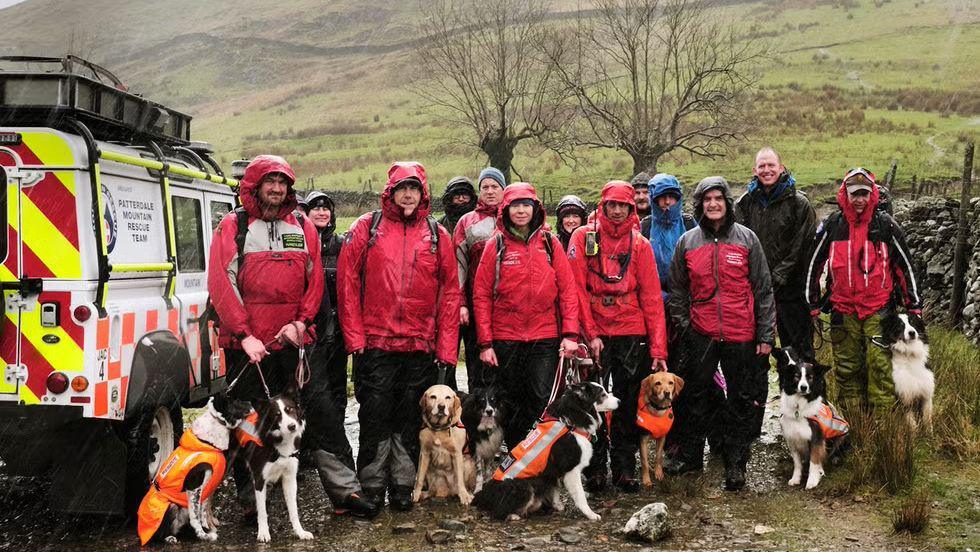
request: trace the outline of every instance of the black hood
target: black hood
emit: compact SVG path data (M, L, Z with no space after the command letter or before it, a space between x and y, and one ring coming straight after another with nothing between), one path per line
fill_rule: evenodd
M443 209L449 219L458 220L462 215L475 209L477 202L477 196L472 182L466 176L457 176L450 180L442 196ZM469 199L466 204L460 205L452 205L451 198L455 195L460 193L468 193Z
M324 235L329 235L333 234L336 228L336 214L335 205L332 199L324 192L315 190L311 192L306 198L306 207L303 209L308 213L314 206L323 205L327 207L331 214L331 220L327 227L323 230Z

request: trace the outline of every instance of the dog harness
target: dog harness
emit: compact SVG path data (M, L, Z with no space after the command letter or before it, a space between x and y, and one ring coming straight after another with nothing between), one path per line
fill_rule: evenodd
M234 431L235 437L239 445L243 448L249 443L253 443L262 448L263 444L258 434L258 427L259 416L257 411L253 410Z
M170 504L174 504L184 508L188 508L188 498L183 488L185 479L192 469L201 464L210 464L213 473L201 491L201 501L207 500L213 494L223 480L226 467L224 452L210 444L201 440L189 429L184 432L177 447L160 467L148 492L144 497L138 509L138 533L142 544L145 545L157 531Z
M668 408L665 413L661 416L656 415L645 400L645 398L641 396L638 401L636 424L647 432L655 439L661 439L667 436L672 427L674 421L674 417L672 408Z
M815 422L819 425L826 441L832 439L845 435L849 432L849 424L830 403L823 402L816 415L807 419Z
M590 440L591 436L588 432L578 429L571 429L561 421L552 419L538 422L535 427L521 443L516 446L502 462L500 466L493 475L493 479L499 481L507 479L524 479L538 476L543 472L547 464L551 449L557 440L570 431Z

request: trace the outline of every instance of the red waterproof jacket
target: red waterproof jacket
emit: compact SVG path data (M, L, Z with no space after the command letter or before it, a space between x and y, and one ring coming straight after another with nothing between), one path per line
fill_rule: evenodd
M373 245L369 245L372 213L364 214L352 225L338 260L338 307L344 339L348 353L368 348L394 352L434 352L440 362L456 364L460 300L458 273L451 237L442 225L435 225L438 236L437 251L431 251L432 236L427 218L430 212L430 197L424 169L418 162L394 163L388 173L388 180L381 198L382 217L376 231ZM393 199L393 189L404 179L417 179L421 184L423 192L419 206L411 216L405 217Z
M244 249L244 263L239 258L235 239L238 229L237 214L233 212L227 214L217 228L211 246L208 273L208 292L220 319L219 343L223 347L240 348L240 340L251 334L267 344L286 323L299 320L309 326L316 315L323 295L324 277L320 259L320 244L316 228L308 218L295 215L298 203L291 183L287 189L287 194L277 214L269 220L263 220L257 194L259 184L268 173L282 173L294 182L295 175L286 161L279 156L259 155L247 167L239 189L240 201L249 218ZM269 348L276 349L283 347L274 342ZM312 343L312 336L307 334L307 342Z
M456 224L453 240L459 273L460 286L466 300L471 302L472 294L472 285L486 242L496 231L496 221L498 206L491 206L486 204L479 199L475 210L462 216Z
M487 347L496 340L528 342L564 336L574 339L578 334L578 300L574 277L560 241L548 232L551 242L551 263L545 243L544 208L531 185L527 183L514 183L505 188L497 222L497 233L486 242L473 285L473 298L478 342L481 347ZM535 213L531 223L532 230L526 241L514 235L508 228L507 209L510 203L522 199L529 199L535 202ZM497 234L503 236L503 248L499 262L496 241Z
M695 219L701 221L699 226L687 231L678 242L671 265L670 274L671 288L669 298L671 317L682 336L689 328L719 341L767 343L774 344L775 306L769 268L759 239L750 229L734 221L733 203L727 183L720 177L709 177L700 182L694 193ZM726 216L719 230L714 230L703 215L702 198L708 191L715 189L722 190L727 206Z
M838 192L838 203L842 212L831 214L817 230L817 245L807 267L807 282L806 297L814 314L820 310L820 280L825 264L829 265L830 302L835 311L845 314L856 314L862 321L892 303L892 293L897 283L907 310L914 312L921 312L922 302L917 279L910 261L911 256L902 230L891 216L877 208L879 200L878 188L874 185L865 211L859 215L854 210L847 197L846 187L842 184Z
M643 336L647 337L651 358L667 359L665 312L656 263L649 243L635 228L636 213L633 187L626 181L611 181L604 186L597 212L596 222L576 229L571 238L567 255L578 285L583 333L590 340L599 336ZM608 200L633 205L633 211L625 221L616 225L605 215L604 205ZM595 256L586 256L586 235L590 232L596 232L600 253Z

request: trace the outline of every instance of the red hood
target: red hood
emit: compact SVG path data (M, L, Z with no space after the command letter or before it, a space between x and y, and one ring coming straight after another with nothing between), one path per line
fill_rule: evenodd
M866 224L870 221L879 202L879 191L876 185L871 186L872 189L867 207L860 217L854 210L849 201L845 184L842 182L837 195L838 203L847 221L853 226L856 224Z
M430 196L424 167L416 162L396 162L388 169L388 178L385 189L381 196L381 204L384 215L393 220L405 220L401 209L393 203L393 190L400 181L410 178L416 179L421 183L422 191L421 199L418 207L410 219L419 220L427 217L430 213Z
M530 183L522 182L509 184L504 190L503 198L499 206L497 218L497 228L502 231L505 235L509 234L504 223L508 207L512 202L523 199L530 199L534 201L536 206L534 215L530 224L532 231L540 228L547 229L545 222L545 212L544 207L540 200L537 196L534 188Z
M281 173L287 176L290 180L285 201L281 205L277 218L282 218L297 209L298 205L293 187L295 180L295 175L289 164L282 157L274 155L258 155L246 167L244 175L239 184L239 196L241 204L248 214L257 218L261 218L262 213L256 196L259 184L265 176L271 173Z
M624 235L639 224L634 197L634 189L630 183L623 181L610 181L603 188L601 192L601 198L596 210L597 218L603 231L607 231L611 236L618 237ZM628 204L633 208L630 214L623 222L617 224L610 220L604 212L604 205L608 200Z

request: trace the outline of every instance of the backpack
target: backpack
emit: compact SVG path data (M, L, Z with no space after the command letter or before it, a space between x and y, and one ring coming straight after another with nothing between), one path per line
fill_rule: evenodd
M503 234L498 232L495 237L496 247L496 253L495 276L493 290L493 296L496 297L499 283L504 250L505 250L505 243ZM544 243L549 265L553 265L553 250L552 235L550 231L542 231L545 241Z

